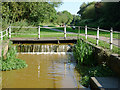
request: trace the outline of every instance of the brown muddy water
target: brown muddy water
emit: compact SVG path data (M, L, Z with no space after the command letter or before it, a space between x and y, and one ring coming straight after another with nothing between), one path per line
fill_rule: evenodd
M65 50L54 53L50 54L51 53L44 54L44 52L40 53L33 53L33 55L31 51L31 53L20 53L20 50L18 50L17 58L19 58L23 60L25 60L29 67L18 70L6 71L2 72L2 88L83 88L82 84L81 86L79 82L79 81L81 77L80 75L75 68L75 64L74 59L72 52L70 53L58 53L60 52L67 52L67 48L66 51ZM71 48L68 48L69 52L70 51L69 49ZM62 47L64 46L60 46L60 48ZM58 50L60 50L59 47ZM54 51L55 50L51 51L54 52ZM37 48L36 50L38 50Z

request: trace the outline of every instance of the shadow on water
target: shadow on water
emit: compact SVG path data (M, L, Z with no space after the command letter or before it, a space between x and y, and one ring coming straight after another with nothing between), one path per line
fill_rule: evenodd
M18 70L8 71L2 72L3 79L2 82L3 82L2 87L5 88L83 88L82 84L81 86L79 82L79 81L81 77L80 75L75 68L75 64L73 55L72 50L73 44L64 44L59 45L55 44L56 45L50 44L37 44L33 45L27 44L29 45L15 45L15 46L17 49L18 55L17 53L17 58L19 58L23 60L25 60L28 65L28 67L23 69Z

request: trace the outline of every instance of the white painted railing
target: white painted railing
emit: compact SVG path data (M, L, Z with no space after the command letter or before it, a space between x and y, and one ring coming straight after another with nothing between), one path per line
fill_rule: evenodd
M80 28L85 28L85 38L86 40L88 36L87 31L88 33L88 29L93 30L95 30L97 32L96 39L96 45L100 44L99 43L99 38L100 34L98 33L101 31L105 32L109 32L110 34L110 42L109 40L110 44L110 48L112 51L113 45L113 33L120 33L120 32L116 31L115 30L114 32L112 27L111 30L106 30L98 28L100 27L96 28L94 28L88 27L86 24L86 26L73 26L77 28L78 27L78 31L79 29L78 33L80 34ZM117 44L117 46L118 46L118 45Z
M96 37L96 45L100 44L99 43L99 36L100 36L99 32L101 31L105 32L109 32L110 34L110 48L112 51L113 45L113 32L116 33L120 33L120 32L114 31L113 31L112 27L110 31L108 30L100 29L99 27L97 28L98 29L89 27L86 25L85 27L83 26L73 26L76 28L77 27L78 29L78 35L80 35L80 31L82 27L83 28L85 28L85 38L86 40L88 36L87 32L88 34L88 29L93 30L95 30L97 34ZM38 35L38 39L42 38L39 36L42 35L40 32L41 32L41 28L46 28L44 27L39 27L41 26L35 27L27 27L23 26L25 27L17 26L10 26L5 30L0 32L0 37L2 42L3 38L4 37L6 37L4 36L9 37L9 40L13 34L16 34L14 33L11 33L12 28L37 28L38 29L38 33L36 34L27 33L28 36L28 34L33 35ZM64 28L64 29L63 33L54 33L57 34L63 34L64 32L64 38L66 39L67 30L66 29L67 26L66 25L62 27ZM26 35L27 34L23 32L21 33L16 33L18 34ZM44 34L45 35L53 35L51 34ZM55 27L49 27L52 28L57 28ZM68 26L68 27L72 27L70 26Z
M1 42L6 35L8 38L8 32L9 26L7 29L0 32L0 36Z

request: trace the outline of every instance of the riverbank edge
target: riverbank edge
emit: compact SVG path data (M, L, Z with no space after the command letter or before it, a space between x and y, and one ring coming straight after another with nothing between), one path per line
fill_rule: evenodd
M97 63L100 64L106 63L106 64L113 72L114 74L115 72L116 77L91 77L90 80L90 88L93 89L99 90L109 88L109 89L113 88L117 89L119 88L120 78L120 69L119 71L120 65L120 58L119 54L113 54L109 51L108 50L101 47L97 46L96 45L91 43L87 41L82 38L79 38L82 40L86 43L93 47L94 51L95 49L94 54L94 60L97 60ZM112 84L115 83L117 84Z
M107 50L102 48L102 47L97 46L81 38L79 39L84 40L84 42L88 43L89 45L93 47L95 51L94 56L94 60L97 60L97 63L100 64L106 63L107 67L108 65L112 71L115 72L118 77L120 77L120 69L119 71L120 65L120 56L117 54L112 54L108 51Z

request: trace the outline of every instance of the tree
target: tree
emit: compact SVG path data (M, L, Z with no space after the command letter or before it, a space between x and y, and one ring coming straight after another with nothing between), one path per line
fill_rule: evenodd
M73 19L71 23L71 24L76 25L80 22L81 19L80 16L76 15L73 15Z
M95 2L93 2L86 4L87 3L83 3L80 7L80 9L77 13L81 16L82 19L93 19L95 15L95 9L94 5L95 7Z
M63 12L58 12L57 15L57 21L56 19L57 24L70 24L72 22L73 18L73 17L70 12L66 11L61 11Z
M50 2L2 2L2 17L3 19L7 19L7 21L13 23L17 21L20 21L25 19L29 22L31 23L31 22L35 23L33 22L37 23L41 22L42 24L42 22L53 21L55 16L57 12L56 13L55 7L57 7L62 3L60 2L54 2L56 3L52 2L54 3Z
M86 24L90 25L99 26L102 28L109 29L112 27L116 30L119 30L120 28L120 13L119 15L120 11L120 2L93 2L86 4L87 3L83 3L80 7L80 11L79 9L78 13L81 17L81 21L80 22L85 25L86 23L84 22L89 22Z

